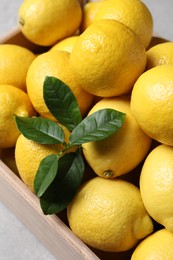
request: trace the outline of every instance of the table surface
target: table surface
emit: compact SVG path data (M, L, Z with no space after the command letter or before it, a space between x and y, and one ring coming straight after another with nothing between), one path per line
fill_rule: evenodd
M16 217L0 202L0 260L39 260L53 260L55 259L40 243L30 232L24 225L20 223ZM158 35L171 41L173 41L173 17L172 15L173 1L171 0L164 1L162 0L153 1L149 0L142 0L147 5L153 16L154 24L154 32ZM0 38L5 35L17 26L17 15L18 9L21 4L24 0L0 0Z

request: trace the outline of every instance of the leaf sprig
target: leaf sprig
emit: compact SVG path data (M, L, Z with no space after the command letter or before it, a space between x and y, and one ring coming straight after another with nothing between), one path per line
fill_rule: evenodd
M57 78L46 76L43 87L43 96L46 104L49 110L54 117L71 132L69 140L69 144L65 142L65 135L62 127L57 123L49 119L38 117L32 118L15 116L16 123L19 130L25 137L29 139L44 145L51 144L56 144L63 143L64 149L57 154L51 154L47 156L41 161L34 180L34 189L35 193L40 200L41 207L44 214L52 214L60 212L66 208L73 198L83 179L85 168L81 147L83 143L102 140L115 133L122 127L125 119L125 114L121 112L111 109L102 109L82 119L81 113L76 99L69 87L63 82ZM70 152L70 148L77 146L76 152Z

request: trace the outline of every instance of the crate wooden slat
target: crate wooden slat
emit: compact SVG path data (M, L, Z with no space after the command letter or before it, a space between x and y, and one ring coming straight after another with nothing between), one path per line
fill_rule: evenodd
M0 160L0 199L17 217L20 221L30 229L33 233L49 250L57 259L75 260L90 259L99 259L85 244L74 235L68 227L64 224L62 220L55 215L51 215L45 216L42 212L37 198L14 173Z

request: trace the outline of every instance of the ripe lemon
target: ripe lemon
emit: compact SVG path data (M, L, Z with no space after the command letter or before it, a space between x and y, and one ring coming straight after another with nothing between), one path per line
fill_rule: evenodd
M172 260L173 258L173 246L172 248L173 242L173 233L170 232L165 229L161 229L150 235L141 242L134 251L132 255L131 260L144 260L149 259L168 260Z
M92 103L93 97L92 95L83 90L79 84L77 84L69 66L69 61L70 53L63 51L53 50L42 54L38 56L32 63L28 71L26 80L27 84L27 91L32 103L36 110L41 116L49 118L54 120L54 117L50 113L44 101L43 94L43 83L46 76L53 76L58 78L63 81L69 86L76 97L83 116L88 111Z
M18 88L23 90L26 91L26 75L29 67L32 62L35 58L35 55L29 50L23 47L17 45L7 44L1 44L0 47L0 84L9 85L13 85Z
M18 138L16 143L15 150L15 159L18 171L21 178L26 185L32 192L34 191L33 182L40 163L43 158L51 154L58 154L63 148L64 150L64 145L60 143L61 144L49 145L43 145L30 140L26 138L21 134ZM70 134L70 132L63 126L62 125L65 135L65 141L68 142ZM71 152L76 150L75 146L67 152Z
M142 1L136 0L107 0L109 1L104 1L95 16L94 21L96 21L102 19L114 19L121 22L133 30L138 36L145 48L148 46L151 40L153 32L153 21L151 13L148 8Z
M140 128L132 114L130 110L129 99L128 97L116 97L112 98L105 98L100 101L90 110L89 115L101 109L108 108L114 109L118 111L126 113L125 121L123 126L118 132L107 138L103 140L95 142L90 142L83 144L83 152L86 159L89 164L96 174L103 177L109 178L113 178L127 173L133 169L144 159L148 152L150 148L151 140Z
M17 139L20 134L19 130L18 130L16 125L14 116L15 114L19 116L31 116L35 115L35 111L29 99L27 94L23 91L11 85L0 85L0 147L3 148L7 148L14 147Z
M104 19L93 23L79 36L77 43L76 43L70 56L70 65L76 79L86 91L97 96L108 97L122 94L130 91L134 83L141 73L144 71L146 63L146 52L137 35L130 29L120 22L113 20Z
M102 4L102 1L97 1L99 2L88 2L84 5L83 10L83 16L81 26L81 32L83 32L94 20L95 16L99 9Z
M147 51L147 61L146 68L147 70L152 68L153 67L165 64L173 64L173 42L166 42L164 43L158 44L154 46Z
M173 65L164 64L153 68L147 71L140 76L136 82L132 91L131 102L131 108L132 112L138 123L145 133L151 137L159 142L169 145L173 145Z
M78 35L76 35L74 36L68 37L60 41L53 46L52 46L50 50L58 50L67 51L71 53L72 49L73 49L74 45L76 42L78 38Z
M66 37L73 35L80 26L82 18L82 10L78 0L58 0L54 1L50 0L24 0L19 9L18 14L19 25L22 32L30 41L35 43L39 45L48 46L55 44L58 41Z
M140 194L139 189L131 183L118 179L104 179L100 177L96 177L84 183L79 190L71 203L67 209L67 215L70 227L75 234L84 242L90 246L104 251L115 252L125 251L136 245L138 241L152 232L153 228L152 220L147 213L143 205Z
M146 208L148 212L157 222L161 224L167 229L173 233L173 203L172 205L173 197L173 147L161 144L152 150L147 157L144 163L140 177L140 187L142 199Z

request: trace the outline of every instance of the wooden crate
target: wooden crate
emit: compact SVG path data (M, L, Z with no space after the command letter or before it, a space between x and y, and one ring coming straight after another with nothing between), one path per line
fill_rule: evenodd
M38 199L25 185L17 175L15 175L0 159L0 199L17 217L37 238L57 259L74 260L92 259L93 260L99 259L108 260L126 260L130 259L131 251L123 253L112 253L104 252L90 248L77 238L75 234L69 229L66 217L66 211L58 215L51 215L45 216L42 212ZM46 48L35 45L28 41L21 33L17 27L16 29L9 34L0 41L0 43L6 43L15 44L26 47L36 53L45 51Z

